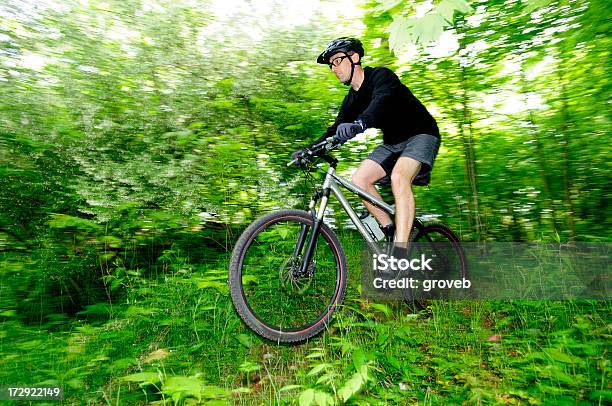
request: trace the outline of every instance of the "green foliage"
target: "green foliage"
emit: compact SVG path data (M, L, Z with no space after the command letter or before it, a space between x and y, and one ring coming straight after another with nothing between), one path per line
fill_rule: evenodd
M409 14L414 10L412 4L406 3L403 8L393 13L393 21L389 27L389 46L392 51L396 52L400 50L408 44L416 44L427 45L432 42L437 41L444 30L451 27L454 21L455 14L464 14L473 11L472 7L464 0L441 0L438 5L423 16L407 18L403 15ZM395 9L401 2L388 2L374 9L377 12L386 12Z
M207 4L179 1L137 2L68 0L54 8L11 1L0 5L0 254L0 384L62 385L66 390L66 403L121 404L428 404L566 404L610 402L609 302L433 302L429 313L410 314L399 304L360 300L358 278L352 278L345 303L327 332L302 346L284 347L263 341L242 324L228 299L226 275L229 254L239 233L255 216L279 207L302 207L312 191L299 172L285 167L290 153L320 135L334 118L346 89L313 60L330 37L361 34L318 11L301 25L259 27L247 7L226 19ZM609 179L610 7L605 0L462 1L441 0L418 12L413 1L369 1L363 8L365 65L389 65L435 116L443 135L431 188L416 190L418 213L440 216L466 240L529 241L610 241ZM381 137L370 133L362 143L352 141L338 152L340 171L348 176ZM347 220L334 204L328 219L340 229L351 269L358 269L360 247L352 230L343 230ZM268 16L282 15L282 6L272 4ZM290 239L289 231L281 229L272 238Z

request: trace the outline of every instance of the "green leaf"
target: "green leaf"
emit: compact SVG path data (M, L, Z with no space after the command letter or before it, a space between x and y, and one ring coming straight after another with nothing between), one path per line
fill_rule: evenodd
M472 11L472 7L464 0L444 0L439 3L436 9L436 13L450 23L452 23L455 12L462 13L466 13Z
M369 378L368 373L369 365L362 365L357 372L353 374L349 380L338 390L338 394L344 402L359 392L362 388L364 384Z
M302 385L286 385L279 389L279 392L292 391L290 390L298 389L302 387Z
M353 359L353 363L355 367L357 370L365 363L368 358L368 357L364 351L360 348L356 348L353 352L352 359Z
M390 316L392 312L389 306L386 305L381 303L372 303L370 306L370 307L383 313L388 317Z
M67 382L66 382L68 386L76 390L83 387L83 382L82 380L78 378L73 378L75 379L72 379Z
M556 361L564 363L577 363L579 360L575 357L570 356L562 352L558 349L554 348L547 348L543 350L549 357Z
M240 371L246 373L248 373L256 371L261 369L261 365L257 363L249 361L245 361L240 365L239 370Z
M6 310L2 312L1 311L0 316L7 317L15 317L16 315L16 311L14 310Z
M390 366L399 371L401 369L401 365L398 359L395 357L391 355L386 355L385 357L386 361Z
M393 21L390 25L388 29L389 33L389 45L391 50L395 52L407 44L412 43L411 30L413 26L414 20L410 19L400 16L394 16Z
M432 14L428 14L419 19L415 20L412 29L412 37L416 39L416 41L422 44L426 44L438 40L447 22L439 14L434 13Z
M378 13L383 13L392 9L404 3L404 0L383 0L381 4L374 8L373 11L377 12Z
M358 372L362 377L364 381L365 382L370 380L370 374L369 376L370 366L371 368L370 364L363 364L358 370Z
M335 372L331 371L324 374L319 377L316 382L317 385L321 384L325 384L329 385L335 379L337 375Z
M597 390L590 393L589 398L591 400L599 402L603 401L612 403L612 390L608 390L605 389L601 390Z
M198 289L214 288L222 292L223 292L227 289L227 285L225 282L221 282L212 280L200 280L197 284Z
M245 334L239 334L236 338L239 342L247 348L251 348L253 345L253 343L251 339L252 338Z
M43 344L43 340L29 340L31 341L22 342L17 345L19 349L27 350L31 350L35 349Z
M242 285L245 286L249 284L254 283L256 284L258 280L256 276L254 275L243 275L242 278Z
M308 358L323 358L325 355L325 353L321 351L316 351L305 357Z
M312 389L308 389L300 393L298 400L298 402L299 406L309 406L313 404L314 402L315 395L315 391Z
M49 221L48 224L51 228L57 228L61 229L66 228L75 228L84 231L90 232L94 232L100 229L100 226L90 220L63 214L53 213L51 215L52 220Z
M228 394L227 390L218 386L210 385L204 385L203 384L201 393L205 398L212 399L225 398Z
M160 310L153 308L146 308L138 306L129 306L125 312L125 316L149 316L154 315Z
M323 406L332 405L334 404L334 400L332 396L329 394L325 392L321 391L315 391L314 399L316 404L319 406Z
M289 233L289 230L285 228L282 228L278 230L280 236L283 240L286 239Z
M162 393L170 395L175 402L176 402L187 397L192 397L197 398L200 402L201 398L201 392L203 388L202 383L196 377L171 376L166 379L162 389Z
M462 13L467 13L471 11L473 11L473 9L466 0L445 0L447 1L452 4L452 5L457 12Z
M325 363L321 364L319 364L315 366L311 369L307 375L307 376L311 376L319 374L322 371L331 366L331 364Z
M536 10L544 7L550 4L554 0L524 0L525 8L526 13L530 13Z
M344 385L343 387L338 390L338 394L343 402L347 402L349 398L358 392L361 388L363 381L359 374L354 374Z
M455 10L450 0L444 0L436 7L436 12L449 23L452 23Z
M139 383L143 385L150 384L154 385L160 382L159 374L155 372L142 372L133 374L120 378L121 381L134 382Z
M118 370L124 369L137 364L137 360L136 360L132 358L122 358L112 362L111 367L112 368Z
M114 236L110 235L106 235L106 236L101 237L100 236L99 241L108 245L109 247L114 248L121 248L122 244L122 240Z

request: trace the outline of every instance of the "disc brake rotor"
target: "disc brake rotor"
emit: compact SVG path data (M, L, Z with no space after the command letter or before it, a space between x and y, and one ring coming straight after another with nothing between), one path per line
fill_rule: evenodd
M280 268L280 279L283 287L291 289L298 293L303 293L307 290L311 283L314 272L315 260L311 261L305 273L305 275L301 270L302 260L301 256L289 256L283 263Z

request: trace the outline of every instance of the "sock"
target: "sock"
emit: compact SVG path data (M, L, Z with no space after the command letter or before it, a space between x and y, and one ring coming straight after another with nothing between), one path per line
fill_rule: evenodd
M399 259L408 257L408 250L407 243L397 242L396 242L393 247L392 254L395 258Z

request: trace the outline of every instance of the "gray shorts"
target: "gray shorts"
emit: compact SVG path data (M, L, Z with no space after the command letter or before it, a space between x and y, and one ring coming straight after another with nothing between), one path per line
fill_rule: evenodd
M382 179L382 183L387 183L392 172L394 166L400 157L409 157L418 161L422 164L419 172L414 181L414 185L426 185L429 183L430 173L433 167L435 158L436 158L440 144L440 139L428 134L418 134L403 142L394 145L384 144L377 146L366 158L378 163L384 169L387 176Z

